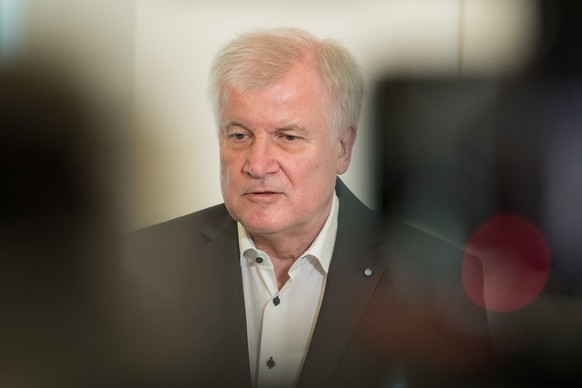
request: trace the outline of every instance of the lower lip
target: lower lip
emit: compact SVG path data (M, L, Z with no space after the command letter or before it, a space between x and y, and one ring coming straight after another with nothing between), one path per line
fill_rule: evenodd
M283 194L279 193L249 193L245 195L246 197L253 201L272 201L277 199Z

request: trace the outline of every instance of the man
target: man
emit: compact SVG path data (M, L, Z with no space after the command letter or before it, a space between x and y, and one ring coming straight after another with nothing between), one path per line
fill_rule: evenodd
M442 245L403 225L391 229L388 241L375 214L361 203L336 176L347 171L356 135L363 86L358 66L350 54L336 42L318 39L298 29L277 29L243 34L220 50L212 68L211 89L218 126L221 165L220 176L224 204L136 232L125 262L129 298L124 308L132 317L124 340L132 353L131 367L140 385L145 381L154 386L280 387L301 386L374 386L415 380L401 365L413 364L432 376L436 363L448 364L447 371L456 368L456 357L441 359L436 354L456 352L446 347L449 329L444 327L439 305L426 302L422 276L411 278L411 285L399 289L395 273L388 271L386 257L393 253L399 260L395 267L406 268L407 251L401 246L429 244L431 254L438 255ZM422 321L426 328L420 341L414 325ZM408 304L409 296L422 302Z

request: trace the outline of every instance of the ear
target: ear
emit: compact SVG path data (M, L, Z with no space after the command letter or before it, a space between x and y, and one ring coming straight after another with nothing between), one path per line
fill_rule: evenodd
M350 164L353 146L355 142L357 133L357 129L355 126L351 126L343 131L340 135L337 141L338 152L337 165L337 173L338 175L342 174L346 172Z

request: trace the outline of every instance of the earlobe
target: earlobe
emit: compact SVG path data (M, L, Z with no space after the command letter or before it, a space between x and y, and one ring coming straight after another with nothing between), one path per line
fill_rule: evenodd
M357 130L355 126L351 126L342 132L338 140L339 151L338 155L337 168L337 174L342 174L346 172L350 164L353 146L354 145L357 133Z

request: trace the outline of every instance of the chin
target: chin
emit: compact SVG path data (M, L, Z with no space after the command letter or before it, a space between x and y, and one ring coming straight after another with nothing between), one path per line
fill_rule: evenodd
M241 222L241 223L249 233L254 234L266 235L273 234L278 232L282 229L281 228L273 225L269 225L264 223L249 223Z
M249 233L253 234L253 233L257 234L266 235L273 234L281 231L282 229L279 223L272 222L268 220L263 217L241 217L239 221L245 228Z

